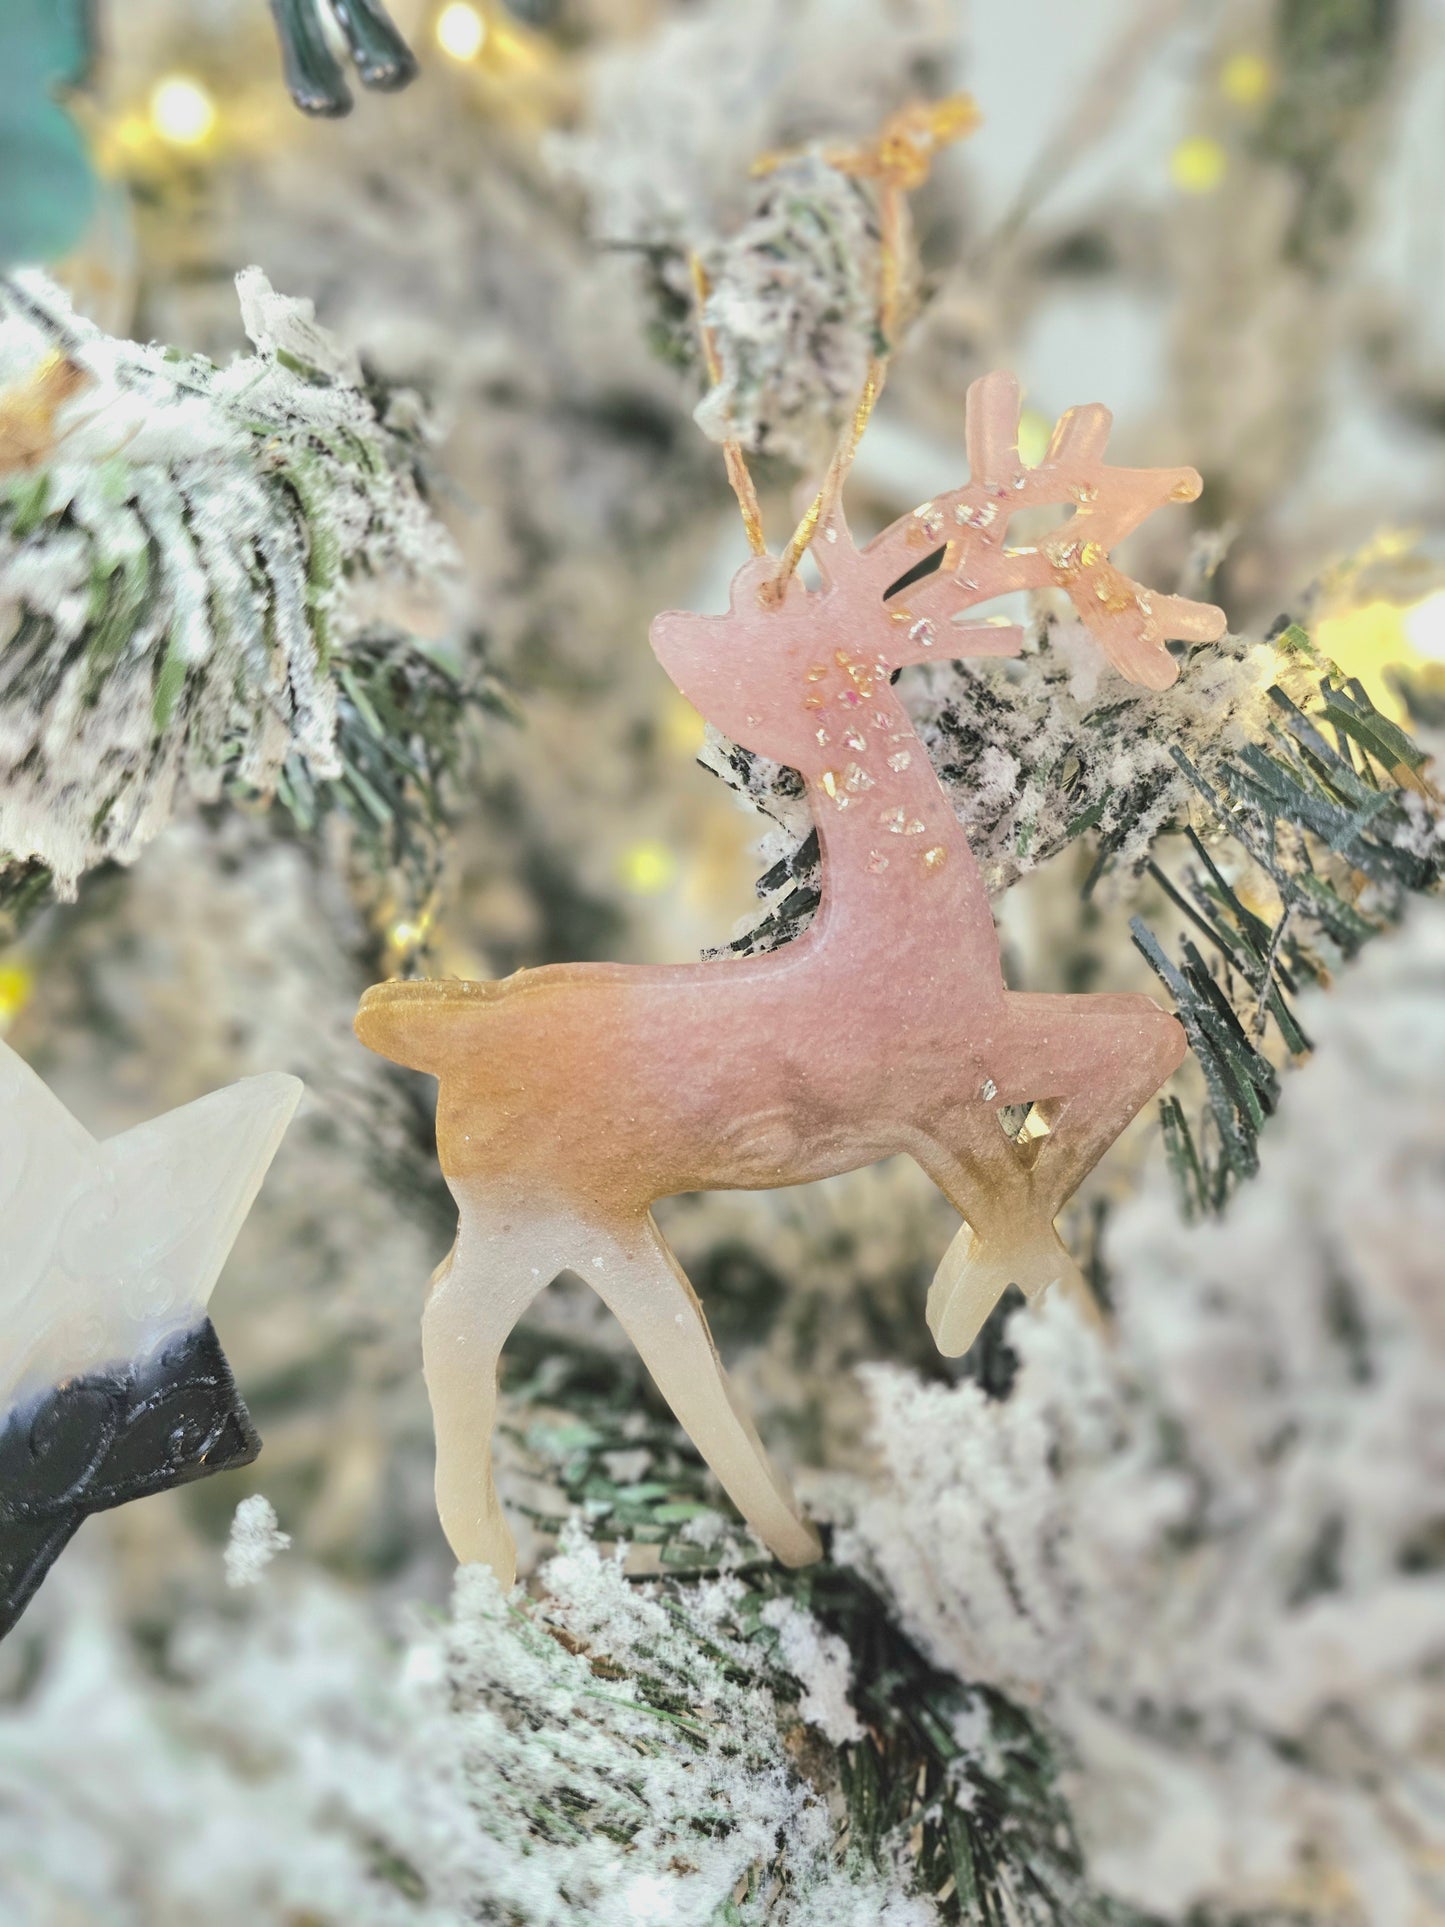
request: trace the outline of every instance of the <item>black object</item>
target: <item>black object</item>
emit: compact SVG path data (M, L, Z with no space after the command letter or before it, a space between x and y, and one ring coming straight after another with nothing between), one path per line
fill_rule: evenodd
M307 114L334 118L350 113L353 103L343 70L326 35L321 9L327 8L340 27L363 87L380 91L398 91L417 77L417 60L378 0L269 0L281 43L285 83L296 105Z
M0 1429L0 1639L11 1630L53 1563L88 1514L254 1461L262 1445L208 1318L187 1333L168 1340L149 1357L116 1371L78 1377L42 1395L6 1418Z

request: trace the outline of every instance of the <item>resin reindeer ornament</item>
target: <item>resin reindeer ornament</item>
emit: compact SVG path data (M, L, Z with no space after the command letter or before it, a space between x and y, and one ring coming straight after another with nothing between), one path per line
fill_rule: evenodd
M460 1215L456 1246L433 1279L423 1319L424 1364L436 1422L438 1509L455 1553L511 1581L515 1551L492 1484L491 1441L500 1346L534 1296L563 1270L585 1279L616 1314L681 1423L757 1534L788 1564L816 1557L818 1542L734 1395L695 1295L650 1214L655 1200L680 1192L803 1184L905 1151L928 1173L965 1220L928 1293L927 1322L945 1354L963 1353L1004 1289L1088 1291L1053 1227L1067 1197L1185 1055L1182 1027L1144 995L1026 995L1006 988L987 893L961 828L891 683L895 672L923 660L1017 654L1022 632L968 620L969 609L1006 591L1056 584L1112 662L1130 680L1160 689L1178 674L1166 639L1215 640L1225 627L1220 610L1142 589L1111 565L1107 551L1157 507L1199 493L1193 470L1123 470L1103 464L1108 412L1091 406L1065 414L1040 465L1025 469L1017 453L1018 388L1006 373L977 381L968 394L969 485L918 508L858 550L835 504L816 517L818 590L762 555L738 571L725 617L664 613L651 626L653 650L677 687L720 731L803 774L821 844L821 907L803 935L773 954L679 966L563 965L521 971L502 983L392 981L365 993L355 1027L370 1048L439 1078L437 1146ZM1010 516L1043 504L1071 507L1073 516L1038 548L1008 547ZM1000 1109L1032 1102L1049 1129L1024 1147L1005 1134ZM933 572L894 587L933 559Z
M0 1638L9 1630L86 1514L252 1461L261 1446L204 1307L300 1097L300 1080L280 1073L251 1077L103 1142L94 1140L15 1053L0 1042L0 1608Z

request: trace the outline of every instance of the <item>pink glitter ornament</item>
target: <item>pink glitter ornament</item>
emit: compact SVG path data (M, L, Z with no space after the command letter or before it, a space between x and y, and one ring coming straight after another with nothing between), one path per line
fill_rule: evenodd
M439 1077L438 1153L460 1214L456 1246L434 1277L423 1320L425 1369L437 1428L439 1514L458 1559L482 1561L510 1581L515 1550L492 1483L491 1444L500 1347L535 1295L563 1270L586 1279L618 1317L683 1426L757 1534L788 1564L815 1558L819 1543L732 1391L695 1295L650 1215L654 1200L680 1192L802 1184L905 1151L920 1164L965 1219L929 1290L926 1318L942 1352L962 1354L1009 1283L1034 1299L1050 1287L1089 1294L1053 1227L1060 1207L1185 1055L1181 1026L1144 995L1020 995L1005 987L989 900L962 830L890 682L894 670L929 659L1017 654L1021 631L959 617L1006 591L1058 585L1121 674L1156 690L1178 675L1166 639L1217 640L1225 626L1219 609L1143 590L1109 563L1108 550L1159 506L1199 494L1194 470L1116 470L1101 461L1110 418L1101 406L1070 410L1038 467L1024 468L1017 453L1018 384L1000 373L975 382L968 396L969 485L924 505L857 550L836 507L824 511L813 550L823 585L812 592L764 555L738 571L725 617L664 613L652 623L652 647L677 688L721 731L803 774L820 838L822 908L804 935L771 955L671 967L572 964L522 971L501 983L391 982L366 992L356 1032L374 1051ZM1037 548L1007 546L1010 516L1044 504L1072 507L1070 520ZM1031 1104L1046 1131L1021 1143L1001 1129L1000 1107ZM941 549L941 566L894 594L892 586Z

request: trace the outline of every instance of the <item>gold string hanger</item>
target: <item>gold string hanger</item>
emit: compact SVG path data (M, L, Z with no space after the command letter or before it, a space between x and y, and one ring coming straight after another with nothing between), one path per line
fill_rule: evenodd
M936 155L946 146L973 133L982 118L972 97L961 93L936 102L914 102L890 115L869 143L821 149L825 163L852 178L877 182L879 209L878 345L869 360L858 402L840 434L821 485L790 538L767 592L778 598L823 521L835 506L885 381L897 326L902 263L911 240L906 196L926 182ZM725 464L753 554L767 554L757 493L741 443L731 435L723 443ZM702 350L710 381L716 386L722 373L715 337L704 312L711 284L695 253L690 258ZM752 174L763 176L805 150L795 148L767 154L754 163Z

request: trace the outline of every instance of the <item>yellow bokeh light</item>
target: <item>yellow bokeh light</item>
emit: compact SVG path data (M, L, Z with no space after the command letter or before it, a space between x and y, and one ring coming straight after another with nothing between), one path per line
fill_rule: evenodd
M1420 660L1445 663L1445 589L1436 591L1404 612L1403 628L1406 639Z
M473 60L480 52L487 38L487 23L478 9L462 0L453 0L441 10L435 25L435 37L442 51L455 60L463 62Z
M1233 104L1244 107L1255 106L1264 101L1273 90L1274 76L1270 63L1258 54L1242 52L1230 57L1221 68L1219 83L1221 91Z
M5 1030L28 1002L33 988L33 975L25 966L18 964L0 965L0 1031Z
M129 153L143 153L153 140L154 130L149 120L141 114L133 113L122 116L106 130L110 141L118 151Z
M1018 445L1021 460L1026 467L1036 467L1043 459L1047 451L1052 432L1052 425L1045 415L1033 408L1024 408L1021 413L1019 426Z
M216 121L216 109L210 95L198 81L186 75L170 75L158 81L149 98L149 114L154 131L164 140L173 145L189 147L203 143L213 131Z
M646 841L633 846L623 853L619 867L624 887L636 894L647 896L659 895L671 886L677 875L677 861L672 851L661 843Z
M1418 669L1427 662L1445 660L1445 591L1438 591L1409 608L1379 600L1321 619L1313 637L1319 649L1348 677L1358 678L1378 712L1399 724L1410 722L1407 708L1387 677L1391 668Z
M706 724L699 712L678 693L673 692L667 700L662 719L663 738L670 748L690 758L695 758L705 740Z
M1227 156L1224 148L1218 141L1206 136L1192 136L1178 143L1171 153L1169 167L1171 182L1182 192L1201 195L1213 192L1223 180L1227 166Z

